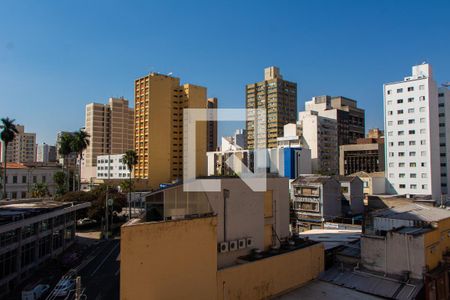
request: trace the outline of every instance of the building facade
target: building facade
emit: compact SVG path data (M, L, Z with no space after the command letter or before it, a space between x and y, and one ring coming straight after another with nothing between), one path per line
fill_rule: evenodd
M181 79L156 73L152 73L135 80L135 149L138 156L138 163L134 170L134 178L145 179L148 183L149 188L158 188L160 184L174 181L183 177L183 109L188 108L208 109L207 88L190 84L179 85ZM196 139L196 175L205 175L206 171L207 127L207 121L197 122L196 127L197 132Z
M96 176L97 156L109 154L122 154L129 150L133 149L134 127L134 111L129 106L128 100L121 98L110 98L107 104L91 103L86 105L85 126L85 131L89 134L90 143L84 153L84 160L82 163L82 181L89 181Z
M430 64L420 64L412 67L412 75L405 78L401 81L384 84L385 137L386 153L386 167L387 189L389 193L415 195L431 195L434 200L439 200L441 192L441 171L440 167L438 90L432 75L432 70Z
M245 129L237 129L234 134L233 136L226 136L222 137L221 142L221 146L220 151L233 151L238 150L247 149L247 134Z
M123 158L124 154L117 154L115 155L101 155L97 156L97 167L96 178L105 180L106 179L128 179L130 175L127 165L123 163Z
M438 88L438 95L439 125L439 135L440 163L441 185L441 193L448 195L448 191L450 184L450 175L448 171L450 167L450 103L450 91L447 85Z
M47 199L29 199L27 200L3 201L0 206L0 217L2 221L0 228L0 297L4 296L24 280L34 274L37 268L45 262L56 257L73 244L75 239L76 217L76 211L90 206L90 202L77 204L54 201Z
M16 199L31 198L33 188L35 184L42 184L46 185L51 196L55 195L57 186L54 181L54 174L58 172L62 171L61 166L54 163L7 163L6 183L7 197L9 199ZM3 165L0 169L3 171Z
M40 145L37 145L37 150L36 161L38 162L42 162L46 163L51 162L55 162L57 161L56 154L56 146L49 145L45 143L44 143Z
M36 161L36 133L26 133L23 125L15 125L18 132L12 142L11 141L8 145L6 161L8 162L23 163L31 163ZM5 157L4 148L4 144L0 142L0 161L3 162Z
M340 153L339 158L339 175L349 175L361 171L369 173L385 171L384 138L365 138L363 139L358 139L356 144L342 145L339 148Z
M217 149L217 138L218 140L217 131L217 121L208 121L207 126L207 151L216 151ZM208 98L207 107L209 109L217 109L218 107L218 99L216 98Z
M283 125L296 122L297 106L297 83L284 80L278 68L276 67L270 67L265 69L264 81L246 85L246 109L264 109L266 112L266 125L265 132L266 142L260 145L255 145L255 131L254 124L255 119L261 116L256 116L248 117L246 125L247 133L247 145L249 149L260 148L273 148L277 147L277 138L283 136Z
M333 175L338 174L339 169L338 162L339 153L338 150L338 138L337 131L338 129L336 120L331 118L321 116L314 111L299 112L300 143L311 150L311 154L312 172L318 174Z

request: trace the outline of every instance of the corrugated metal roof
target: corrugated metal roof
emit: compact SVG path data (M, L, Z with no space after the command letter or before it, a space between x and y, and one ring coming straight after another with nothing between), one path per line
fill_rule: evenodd
M296 184L321 184L331 180L333 180L334 179L330 176L310 175L303 175L298 177L291 183Z
M435 207L426 206L412 203L407 205L399 206L394 207L378 211L372 213L372 216L386 218L391 219L408 220L412 220L430 222L434 222L450 218L450 211L443 209Z

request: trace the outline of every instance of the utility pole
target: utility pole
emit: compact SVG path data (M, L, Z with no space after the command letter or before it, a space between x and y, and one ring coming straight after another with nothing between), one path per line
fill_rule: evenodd
M109 232L108 227L108 214L109 190L110 171L110 154L108 154L108 180L106 184L106 188L105 205L105 238L108 239Z

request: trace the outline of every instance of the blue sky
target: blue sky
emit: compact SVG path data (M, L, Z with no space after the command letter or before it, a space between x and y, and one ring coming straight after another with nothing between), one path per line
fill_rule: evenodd
M284 78L298 83L298 109L303 110L305 101L316 95L341 95L356 99L366 111L366 128L382 127L382 83L397 80L409 74L412 65L426 61L432 64L437 82L450 81L450 1L180 1L96 1L92 0L30 1L5 1L0 4L0 117L9 116L26 126L27 131L36 132L39 142L54 143L57 130L75 130L84 125L84 106L90 102L106 102L109 96L124 96L133 102L133 79L151 72L172 73L184 82L207 86L209 96L219 98L221 108L243 107L245 102L244 90L245 84L262 80L264 66L279 65ZM220 133L228 134L237 124L222 124Z

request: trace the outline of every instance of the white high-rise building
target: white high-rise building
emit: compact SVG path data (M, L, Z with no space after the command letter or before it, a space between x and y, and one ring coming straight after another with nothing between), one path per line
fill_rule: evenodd
M441 189L439 135L438 89L432 75L431 65L425 63L412 67L412 75L404 78L405 80L384 84L384 93L386 165L387 191L394 194L419 195L431 195L436 200L440 199Z
M450 122L446 120L450 120L450 91L447 86L443 86L438 88L439 124L440 162L441 183L441 187L442 193L448 195L448 189L450 185L450 177L448 173L448 169L450 166Z

